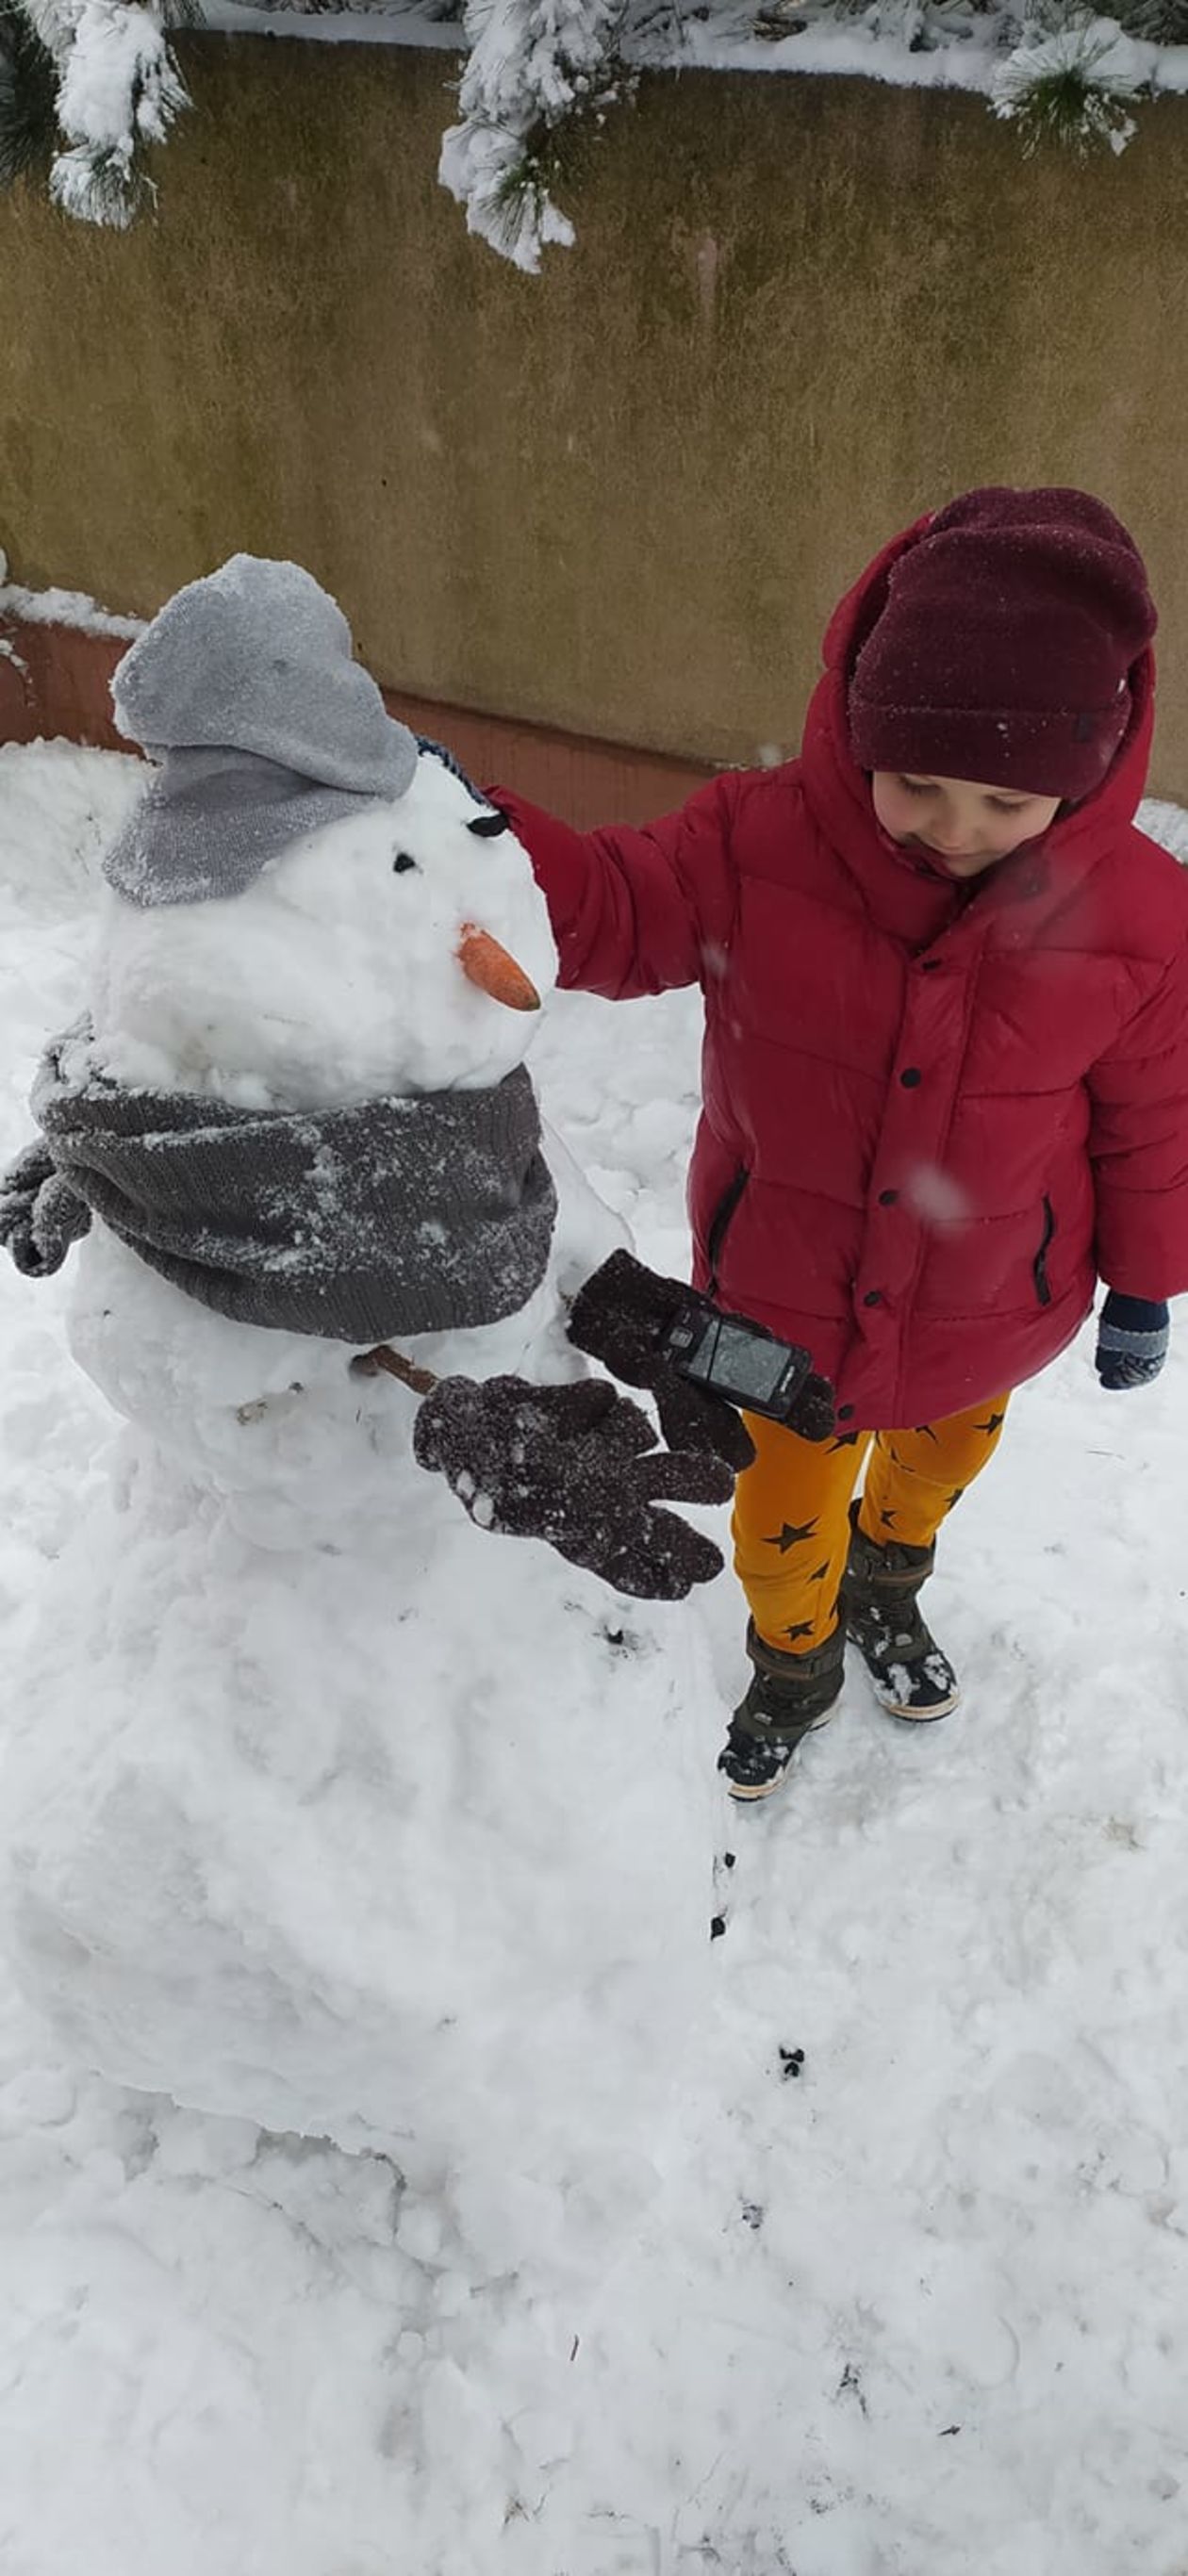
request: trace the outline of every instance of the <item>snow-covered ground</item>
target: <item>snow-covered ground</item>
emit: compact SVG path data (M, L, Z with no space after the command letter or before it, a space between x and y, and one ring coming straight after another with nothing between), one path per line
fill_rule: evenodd
M535 2421L496 2439L512 2318L495 2300L455 2315L446 2355L426 2292L432 2252L399 2242L391 2168L131 2096L64 2067L0 1974L0 2567L10 2576L633 2576L1130 2576L1183 2576L1188 2564L1188 2457L1181 2360L1188 2287L1188 1887L1183 1862L1188 1726L1188 1566L1183 1539L1188 1338L1182 1319L1170 1366L1154 1391L1107 1398L1093 1379L1088 1338L1017 1402L1002 1455L953 1523L934 1590L936 1621L966 1674L967 1703L951 1725L913 1733L880 1717L858 1677L786 1795L755 1813L722 1808L704 1907L713 1989L659 2195L606 2281L557 2321L555 2374ZM88 867L132 792L133 763L53 745L0 754L0 1153L26 1141L24 1097L40 1043L78 1007L88 938ZM547 1112L659 1268L683 1264L682 1175L695 1105L698 1017L692 996L620 1007L558 999L533 1057ZM0 1592L9 1704L42 1584L94 1491L108 1417L64 1352L61 1281L35 1287L0 1274ZM725 1707L742 1676L740 1606L728 1575L683 1614L706 1625ZM1183 840L1184 817L1151 807L1150 827Z

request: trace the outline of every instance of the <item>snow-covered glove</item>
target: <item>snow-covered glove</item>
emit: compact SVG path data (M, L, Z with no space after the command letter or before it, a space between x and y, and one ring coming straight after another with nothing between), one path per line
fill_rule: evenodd
M35 1278L49 1277L60 1268L72 1243L86 1233L90 1224L90 1210L56 1168L47 1146L38 1142L25 1149L0 1182L0 1239L21 1274Z
M1166 1302L1141 1300L1110 1289L1100 1315L1095 1358L1096 1371L1103 1388L1114 1392L1151 1383L1159 1374L1167 1357L1170 1340L1169 1308Z
M569 1561L596 1573L620 1592L643 1598L675 1601L722 1570L722 1554L710 1539L658 1504L662 1502L722 1503L732 1491L732 1474L711 1455L674 1455L654 1449L655 1429L641 1410L602 1379L539 1387L510 1375L478 1383L462 1377L441 1378L420 1405L412 1441L419 1465L442 1474L478 1527L545 1540Z
M680 1282L655 1275L625 1251L619 1249L583 1284L573 1302L566 1326L569 1339L625 1383L650 1390L655 1399L665 1438L673 1451L708 1451L722 1458L737 1474L753 1462L754 1447L736 1408L722 1398L699 1387L682 1374L663 1349L665 1336L681 1307L702 1305L708 1317L720 1317L720 1310ZM835 1428L834 1392L826 1380L810 1371L788 1414L788 1426L813 1442L830 1437Z

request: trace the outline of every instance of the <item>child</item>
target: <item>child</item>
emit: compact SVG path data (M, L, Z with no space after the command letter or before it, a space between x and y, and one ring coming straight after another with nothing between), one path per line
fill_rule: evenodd
M834 613L800 758L774 770L724 774L651 828L576 832L511 794L498 797L532 856L558 939L562 983L619 999L698 981L706 998L702 1110L688 1182L696 1286L811 1351L837 1388L837 1433L822 1446L748 1415L757 1456L736 1484L735 1562L750 1608L750 1682L720 1764L736 1798L767 1796L840 1694L845 1635L858 1643L885 1708L910 1720L938 1719L956 1704L958 1683L917 1607L940 1524L997 1446L1010 1392L1071 1342L1104 1281L1096 1370L1112 1389L1153 1379L1168 1348L1167 1297L1188 1285L1188 874L1133 827L1151 736L1154 614L1138 549L1108 508L1084 493L992 489L968 493L888 544ZM873 1438L862 1503L850 1499Z

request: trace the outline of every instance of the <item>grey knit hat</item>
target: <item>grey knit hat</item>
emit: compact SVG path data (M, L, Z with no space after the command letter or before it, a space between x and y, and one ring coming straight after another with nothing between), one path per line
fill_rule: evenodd
M212 575L183 587L160 612L117 667L111 690L119 729L161 763L104 861L104 875L121 896L143 907L233 897L252 883L268 860L301 835L374 803L403 796L417 769L418 745L411 731L388 717L376 682L353 660L351 630L334 600L297 564L237 554Z

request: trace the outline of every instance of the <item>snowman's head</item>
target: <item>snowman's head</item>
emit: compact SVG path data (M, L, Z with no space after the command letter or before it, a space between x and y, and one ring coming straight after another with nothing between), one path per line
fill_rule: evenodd
M106 1070L122 1081L199 1091L254 1107L331 1107L388 1095L490 1085L522 1060L558 967L547 912L525 852L501 814L484 802L431 751L421 752L411 785L391 802L372 802L299 837L268 859L245 890L229 898L144 907L111 895L103 929L94 1014L98 1052Z
M545 909L525 854L504 820L439 753L389 717L376 684L354 659L349 628L338 607L302 567L241 555L171 599L118 667L113 692L120 727L161 764L103 866L113 892L100 947L93 1017L99 1060L121 1081L210 1093L248 1106L325 1107L396 1093L487 1085L522 1058L538 1002L555 982L556 960Z

